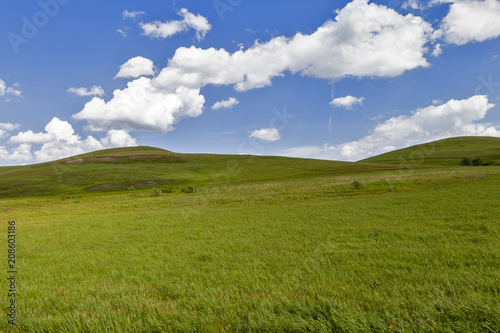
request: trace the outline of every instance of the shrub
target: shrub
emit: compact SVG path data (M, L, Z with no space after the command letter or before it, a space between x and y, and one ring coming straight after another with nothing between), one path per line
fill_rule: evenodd
M159 196L161 195L161 191L159 189L155 188L154 188L152 189L151 190L151 196L154 197Z
M363 189L365 188L364 184L358 181L354 181L351 183L351 187L355 189Z
M193 193L197 192L197 191L196 187L192 186L187 186L187 187L182 189L181 191L184 193Z
M482 161L481 158L476 158L472 160L472 165L474 166L478 166L482 165Z
M133 186L131 186L127 189L132 192L135 197L137 195L135 189L135 187Z
M471 159L467 157L463 157L460 163L461 166L471 166L473 165Z
M166 187L162 189L162 193L173 193L175 192L173 188L171 186L167 186L169 187Z

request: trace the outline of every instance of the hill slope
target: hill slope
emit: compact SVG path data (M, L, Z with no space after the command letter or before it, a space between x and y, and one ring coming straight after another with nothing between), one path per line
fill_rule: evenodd
M390 152L359 161L361 162L403 165L411 165L416 166L420 165L451 166L458 166L464 156L472 159L480 157L484 164L493 165L500 165L500 138L494 137L456 137L432 142Z
M394 166L379 165L364 163L341 162L280 157L237 155L180 154L152 147L129 147L98 151L51 162L27 166L7 167L0 167L0 197L35 196L55 195L63 193L72 194L90 192L124 191L131 187L139 188L171 186L175 187L234 184L300 178L338 175L379 170L392 170Z

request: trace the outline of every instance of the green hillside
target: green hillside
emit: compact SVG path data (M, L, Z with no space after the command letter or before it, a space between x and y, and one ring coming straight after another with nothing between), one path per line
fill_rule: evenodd
M132 332L367 332L500 332L499 272L500 206L500 168L496 166L473 167L416 165L402 168L398 165L357 162L353 163L278 157L231 155L181 154L150 147L135 147L98 151L53 162L27 166L0 168L0 218L3 222L5 266L15 270L15 285L6 270L1 283L0 332L93 332L97 333ZM10 291L15 287L16 327L6 321L12 314ZM494 151L496 146L485 143L477 152ZM444 155L443 142L436 142L433 151ZM460 160L464 151L455 147L456 156L450 160ZM194 185L197 191L183 191Z
M500 165L500 138L494 137L457 137L445 139L398 150L383 154L360 161L362 162L418 166L423 165L434 166L458 166L464 156L471 159L480 158L485 165Z
M140 188L171 186L175 188L189 185L200 186L219 184L240 184L285 179L296 179L320 176L340 175L379 170L392 170L395 166L377 165L365 163L355 163L279 157L236 155L186 154L175 153L161 149L149 147L130 147L98 151L64 159L58 161L27 166L7 167L0 168L0 197L44 196L65 193L69 195L79 193L124 191L131 187Z

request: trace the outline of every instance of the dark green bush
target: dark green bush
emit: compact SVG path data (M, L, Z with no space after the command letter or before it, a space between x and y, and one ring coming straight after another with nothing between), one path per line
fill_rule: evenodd
M467 157L463 157L460 163L461 166L471 166L473 165L471 159Z
M482 161L481 158L476 158L472 160L472 165L474 166L478 166L482 165Z
M174 193L175 191L171 186L167 186L169 187L166 187L162 189L162 193Z
M354 181L351 183L351 187L355 189L363 189L365 188L364 184L358 181Z
M187 186L187 187L182 189L181 191L184 193L193 193L197 192L197 191L196 187L192 186Z

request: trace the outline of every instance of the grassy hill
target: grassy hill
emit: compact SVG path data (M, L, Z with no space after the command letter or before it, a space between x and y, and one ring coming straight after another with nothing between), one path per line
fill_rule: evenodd
M392 170L395 166L317 160L280 157L237 155L181 154L153 147L129 147L103 150L51 162L26 166L6 167L0 168L0 197L33 196L44 196L64 193L71 194L90 192L101 192L124 191L131 187L140 188L171 186L175 188L191 185L200 186L219 184L238 184L285 179L294 179L323 176L341 175L368 172L376 170Z
M5 264L14 257L17 320L15 326L8 324L11 282L6 271L0 282L0 318L0 332L138 332L500 332L499 274L500 203L500 168L496 166L473 167L419 165L406 168L391 164L353 163L290 158L229 155L179 154L147 146L98 151L53 162L28 166L0 168L0 220L4 221L3 231ZM176 191L155 195L149 188L162 188L173 186ZM465 149L458 147L449 162L461 159ZM495 151L495 145L487 147L485 142L476 152ZM199 188L195 193L181 192L189 184ZM443 154L447 151L437 141L434 151Z
M417 166L421 165L434 166L458 166L463 157L468 157L472 159L480 157L484 164L493 165L500 165L500 138L494 137L455 137L432 142L390 152L362 160L361 162Z

